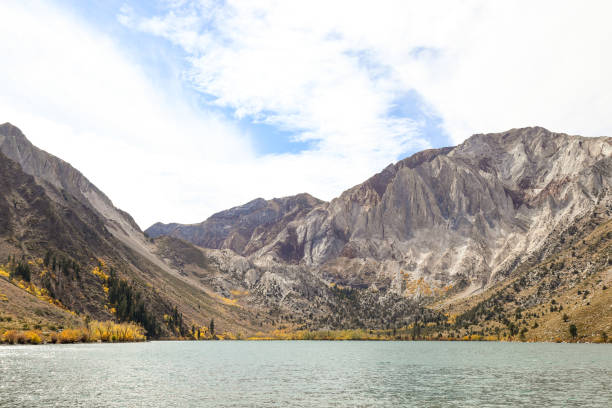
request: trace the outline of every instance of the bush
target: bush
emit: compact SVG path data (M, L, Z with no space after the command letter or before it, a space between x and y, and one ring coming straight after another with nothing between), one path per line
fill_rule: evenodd
M83 334L81 330L73 329L64 329L59 333L58 338L58 343L76 343L82 341L87 338Z
M1 340L5 343L12 344L25 344L26 340L24 334L15 330L7 330L3 335Z
M28 331L24 333L25 340L26 338L27 343L32 344L40 344L42 341L40 336L38 332L34 331Z
M120 323L120 324L108 321L104 322L93 321L89 323L87 331L89 334L89 341L116 342L114 341L125 342L144 341L146 339L141 326L131 323Z

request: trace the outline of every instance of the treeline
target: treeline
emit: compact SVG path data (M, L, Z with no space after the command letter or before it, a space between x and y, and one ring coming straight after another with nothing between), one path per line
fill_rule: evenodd
M127 280L120 278L114 268L110 268L110 273L107 280L109 302L114 311L116 317L119 321L126 322L130 321L142 325L146 330L148 337L153 338L160 337L163 333L160 320L146 308L146 299L140 291L134 288ZM184 325L182 313L179 312L176 306L170 309L169 305L163 305L170 310L170 314L165 314L163 319L169 331L178 336L184 336L188 333Z
M149 337L158 337L161 333L161 329L158 320L146 310L145 302L141 293L133 288L125 279L119 278L115 270L111 267L109 277L107 282L108 286L108 296L109 302L115 310L115 315L119 321L127 322L128 321L136 322L144 327Z

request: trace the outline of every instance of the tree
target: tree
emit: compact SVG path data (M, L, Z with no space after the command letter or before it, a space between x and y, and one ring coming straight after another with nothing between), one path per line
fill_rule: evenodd
M510 322L508 326L509 332L510 330L510 335L513 336L519 333L519 327L512 322Z
M210 331L213 336L215 333L214 319L211 319L210 326Z
M574 340L577 336L577 328L575 324L571 324L569 327L569 330L570 334Z
M414 324L412 331L412 339L415 340L419 339L420 337L421 331L421 327L418 321L417 320Z
M31 273L29 265L26 261L20 261L16 266L12 274L11 279L14 275L16 277L20 277L27 282L29 282L31 278Z
M563 317L563 321L566 322L569 320L569 316L566 314L564 314Z
M44 262L44 266L47 267L49 266L51 258L51 251L49 250L48 249L45 255Z
M520 338L523 342L526 339L525 335L528 331L529 330L525 327L521 329L520 334Z

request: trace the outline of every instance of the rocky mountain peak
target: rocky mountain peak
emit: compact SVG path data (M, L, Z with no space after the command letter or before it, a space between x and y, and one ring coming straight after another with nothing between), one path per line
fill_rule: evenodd
M19 129L8 122L0 126L0 151L6 156L20 165L24 172L31 175L44 187L48 185L53 187L48 189L48 194L57 201L61 203L66 199L62 194L69 194L85 205L101 214L107 221L107 226L112 230L122 235L134 238L142 235L140 229L130 215L114 207L110 199L77 170L68 163L34 146Z
M13 125L9 122L4 122L6 123L0 124L0 135L3 137L25 137L19 128Z
M381 173L346 191L326 205L293 222L270 243L262 248L257 254L281 262L301 262L321 268L329 275L361 285L376 282L377 288L383 288L396 278L395 274L401 271L414 279L424 278L437 285L443 285L461 276L485 286L499 273L505 274L524 257L537 249L554 228L589 210L603 195L609 194L611 183L611 138L588 138L551 132L541 127L532 127L497 133L475 135L456 147L426 150L385 168ZM385 285L384 276L389 280Z

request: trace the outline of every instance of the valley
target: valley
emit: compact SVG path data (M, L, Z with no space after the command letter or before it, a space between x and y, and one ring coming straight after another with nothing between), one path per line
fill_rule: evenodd
M270 200L258 199L214 215L198 224L157 223L142 232L130 215L114 207L110 199L68 163L33 146L15 125L0 124L0 338L9 331L37 331L46 339L65 329L87 329L92 321L136 324L149 339L344 339L572 341L607 342L612 327L612 137L588 138L555 133L538 127L509 130L503 133L474 135L459 146L421 151L388 167L327 203L306 193Z

